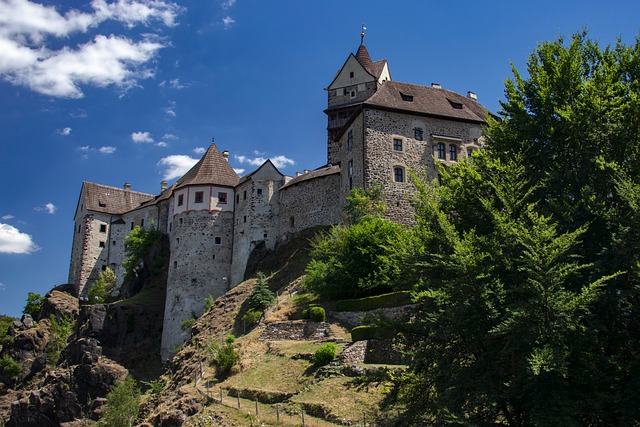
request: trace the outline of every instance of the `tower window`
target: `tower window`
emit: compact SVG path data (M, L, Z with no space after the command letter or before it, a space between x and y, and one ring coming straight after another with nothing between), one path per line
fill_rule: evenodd
M247 218L245 215L243 218L243 222L246 223L247 219Z
M106 224L100 224L100 232L102 233L106 233Z
M246 189L243 193L243 200L246 200L247 196L247 194Z
M184 196L185 195L181 194L179 195L178 196L178 206L183 206L184 202Z
M350 78L354 78L354 73L352 70L350 73Z
M295 220L293 216L292 215L289 219L289 223L291 228L294 228L295 226Z
M135 225L134 226L134 222L131 222L130 229L133 230Z
M400 167L394 167L394 181L400 183L404 182L404 168Z
M393 147L394 151L402 151L403 149L403 143L402 139L394 138L393 141Z
M227 193L225 192L219 192L218 195L218 202L221 204L226 204L227 202Z
M114 239L112 242L113 247L114 246L116 245L116 241Z
M239 203L240 199L240 195L238 193L236 196L236 203Z
M348 176L351 177L353 176L353 160L349 160L348 165Z
M174 261L173 263L173 267L174 269L177 268L177 261Z
M467 148L467 157L471 157L472 155L474 150L471 148Z
M141 219L140 223L140 227L143 228L144 226L144 219Z
M443 143L438 143L437 146L437 158L440 159L445 159L445 144Z
M203 191L197 191L196 193L195 191L195 196L194 203L203 203L203 195L204 195Z
M102 248L106 247L105 246L105 241L100 241L99 243L99 247Z
M221 237L216 237L214 238L214 242L216 245L220 245L221 243Z
M422 141L423 139L423 129L419 127L415 127L417 128L414 128L414 138L419 141Z
M262 195L262 190L263 189L259 188L257 190L257 195L260 195L258 196Z
M353 131L351 130L348 131L347 142L347 147L348 151L351 151L353 148Z
M456 161L457 159L457 146L453 144L452 143L449 147L449 159L452 161Z

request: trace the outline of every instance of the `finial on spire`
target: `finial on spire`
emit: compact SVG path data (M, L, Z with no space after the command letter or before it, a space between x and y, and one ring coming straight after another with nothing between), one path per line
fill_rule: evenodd
M212 136L211 142L214 143L215 141L214 140L214 136Z
M364 39L366 28L365 24L363 22L362 26L361 37L361 44L364 44Z

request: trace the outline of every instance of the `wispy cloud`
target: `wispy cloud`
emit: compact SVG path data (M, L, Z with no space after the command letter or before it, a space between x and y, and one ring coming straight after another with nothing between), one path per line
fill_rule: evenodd
M67 136L71 135L72 130L73 129L69 127L65 127L65 128L56 130L58 133L63 136Z
M236 22L231 16L227 16L221 19L223 23L225 28L229 28Z
M103 146L98 149L98 152L102 154L111 154L115 153L116 149L116 147L110 146Z
M0 282L0 292L4 292L6 290L6 286L4 284Z
M163 109L166 115L171 117L175 117L177 116L176 109L176 102L174 101L170 101L168 106Z
M163 140L175 140L179 138L175 135L167 133L168 134L164 134L162 137Z
M233 170L237 173L235 174L242 175L245 171L245 169L241 168L233 168Z
M160 141L155 144L155 145L159 147L167 147L168 145L167 143L163 141Z
M182 83L179 78L175 78L167 81L166 80L161 82L159 86L163 87L168 86L174 89L180 90L186 88L190 85Z
M43 212L47 212L49 214L53 214L57 211L57 207L52 203L48 203L42 206L36 206L34 209L37 211Z
M27 0L0 0L0 77L16 85L22 86L46 95L67 98L80 98L84 96L81 85L104 87L113 85L125 90L137 85L138 80L148 78L154 74L144 66L167 44L148 32L137 40L114 34L99 34L75 46L69 44L70 36L76 34L84 34L97 28L106 21L118 21L131 28L137 25L144 25L151 29L158 21L167 26L175 26L175 20L181 9L177 4L158 0L119 0L109 3L104 0L92 0L91 5L92 10L89 14L71 8L62 14L56 8ZM58 47L58 40L62 40L63 45Z
M206 152L206 148L202 147L198 147L193 150L193 152L197 155L202 155Z
M39 248L33 241L32 237L28 234L21 232L16 228L8 224L0 223L0 253L19 254L28 254L37 251Z
M224 0L223 2L222 0L221 7L224 9L228 9L234 6L236 2L236 0Z
M171 155L161 159L158 163L158 165L164 167L163 179L168 181L182 176L198 162L199 160L186 155Z
M154 140L151 136L150 132L145 132L139 131L141 132L134 132L131 134L131 138L134 143L150 143L154 142Z
M2 220L10 220L15 218L15 216L10 214L5 214L7 215L1 216Z
M267 158L260 156L252 158L246 156L240 155L235 155L234 158L242 164L248 164L254 166L259 166L263 164L267 159ZM277 156L269 157L269 160L278 168L283 168L287 166L294 165L295 161L286 157L287 156L279 155Z

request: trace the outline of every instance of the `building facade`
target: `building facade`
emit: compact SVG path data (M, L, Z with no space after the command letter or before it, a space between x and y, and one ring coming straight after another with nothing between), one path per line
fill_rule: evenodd
M488 113L471 92L464 96L435 85L425 86L392 81L387 60L372 61L363 42L364 36L356 54L350 54L327 89L327 165L291 177L285 176L269 161L241 179L228 164L228 151L221 152L213 143L198 163L170 187L163 181L158 196L132 191L129 185L117 188L87 182L83 183L76 213L69 279L79 296L84 296L101 271L111 267L121 283L124 278L124 239L136 226L147 227L153 224L170 238L170 257L162 343L162 357L167 360L175 346L183 343L189 336L179 327L183 321L203 312L205 299L209 294L217 298L244 279L248 262L254 250L272 249L305 228L339 223L345 200L353 188L369 188L379 184L387 209L385 215L392 220L409 226L414 222L410 198L415 189L411 181L412 172L432 180L438 179L437 161L447 165L455 164L482 147L482 128Z

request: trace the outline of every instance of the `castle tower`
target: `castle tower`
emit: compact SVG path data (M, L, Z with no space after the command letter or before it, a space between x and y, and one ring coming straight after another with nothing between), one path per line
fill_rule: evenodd
M388 64L386 60L372 61L364 42L364 25L361 35L361 42L355 55L351 53L326 90L328 94L328 106L325 112L328 117L328 164L339 164L340 160L338 156L339 147L336 138L345 124L361 107L363 102L371 97L385 81L391 80Z
M232 262L235 197L235 187L240 179L214 143L209 148L200 161L180 179L174 185L169 210L170 258L161 349L161 355L164 361L171 355L173 346L182 344L188 337L188 331L182 330L181 323L191 317L202 315L205 299L209 294L216 298L224 294L230 287Z

